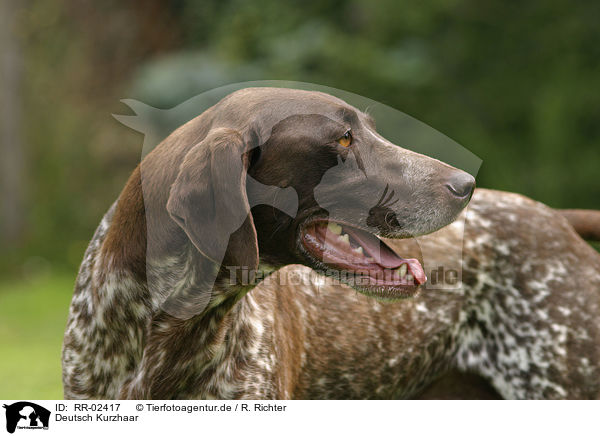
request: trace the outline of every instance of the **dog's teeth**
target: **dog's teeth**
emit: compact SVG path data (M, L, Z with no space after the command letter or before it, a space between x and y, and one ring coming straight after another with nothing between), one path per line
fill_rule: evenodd
M396 270L401 278L405 276L407 273L407 264L402 264L401 266L396 269Z
M340 235L342 232L342 227L339 225L335 223L329 222L331 223L328 223L327 227L331 233L333 233L337 235Z
M410 283L414 281L414 279L413 275L409 274L407 274L406 277L407 281Z
M353 252L360 255L360 256L364 256L364 254L363 247L361 246L357 247L359 248L353 249Z
M343 243L349 245L350 243L349 239L349 235L348 234L344 234L338 237Z

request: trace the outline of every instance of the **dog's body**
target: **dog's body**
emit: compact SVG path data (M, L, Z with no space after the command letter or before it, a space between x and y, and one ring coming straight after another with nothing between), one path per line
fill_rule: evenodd
M462 278L454 290L423 290L413 298L391 304L378 302L301 265L286 266L255 287L226 282L229 272L220 268L207 307L192 316L181 316L165 309L163 293L202 288L203 272L211 271L194 238L197 232L178 222L185 232L152 215L152 207L166 207L168 193L152 182L153 190L143 189L138 169L117 202L105 216L88 249L78 277L63 349L63 378L66 398L411 398L449 370L456 369L484 376L504 398L598 398L600 387L600 255L586 244L561 215L541 204L518 195L477 189L464 220L459 220L420 240L418 247L412 239L386 240L396 252L420 258L422 252L435 253L421 262L445 265L454 247L463 245ZM174 183L183 156L191 156L188 148L174 155L164 151L182 146L181 131L154 155L171 186L178 185L182 171ZM292 262L285 258L279 260L261 233L272 213L252 209L262 255L278 267ZM230 260L248 248L235 239L248 223L247 219L229 242L223 261L224 265L248 265L247 258ZM260 163L247 171L269 185L276 185L260 172ZM161 223L162 234L145 235L154 220ZM180 251L167 251L170 244L166 234L175 239ZM435 163L420 161L445 174L450 170ZM194 141L211 134L205 129ZM299 194L300 209L306 199ZM169 212L178 206L169 203Z

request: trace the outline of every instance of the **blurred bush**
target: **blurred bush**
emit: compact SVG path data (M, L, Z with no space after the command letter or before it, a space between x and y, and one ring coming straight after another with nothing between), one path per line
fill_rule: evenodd
M499 1L449 0L412 3L384 0L379 2L318 0L294 1L191 0L131 2L106 1L101 9L91 0L58 0L24 3L17 16L18 35L22 42L24 66L21 94L23 99L22 128L27 161L25 231L18 243L2 251L0 271L25 275L29 257L50 259L52 267L75 269L100 217L116 197L140 157L142 137L113 120L110 113L128 113L120 98L134 98L160 108L170 108L203 91L233 82L268 79L295 80L331 86L365 96L406 112L444 133L484 160L478 179L479 186L520 192L556 207L600 208L600 124L597 119L600 112L600 3L568 1L512 3Z

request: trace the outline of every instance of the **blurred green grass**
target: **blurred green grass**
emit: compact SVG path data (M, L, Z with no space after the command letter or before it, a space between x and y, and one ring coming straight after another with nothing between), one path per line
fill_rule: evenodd
M62 339L69 307L75 274L54 274L28 281L0 282L0 399L62 399L61 364L60 360Z

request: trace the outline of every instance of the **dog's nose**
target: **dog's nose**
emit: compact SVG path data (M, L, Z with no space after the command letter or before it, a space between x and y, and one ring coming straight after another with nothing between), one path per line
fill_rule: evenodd
M461 199L470 198L474 190L475 186L475 181L474 177L469 174L461 171L456 173L447 181L446 186L451 193L456 197Z

